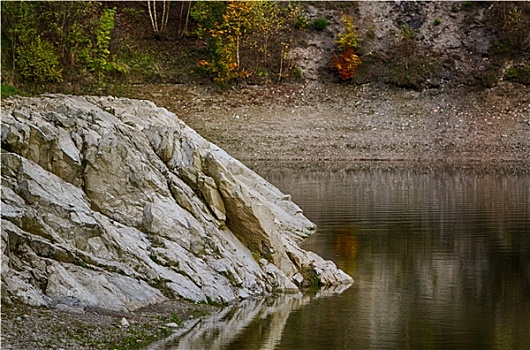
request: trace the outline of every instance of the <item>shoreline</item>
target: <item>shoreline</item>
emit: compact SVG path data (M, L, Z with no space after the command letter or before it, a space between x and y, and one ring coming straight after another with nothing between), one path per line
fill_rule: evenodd
M251 169L259 174L261 169L267 169L269 172L273 165L281 169L299 170L309 168L316 172L323 171L328 171L332 172L377 169L384 171L407 170L419 172L433 172L448 171L453 172L457 171L482 174L525 175L530 174L530 161L514 161L510 160L494 161L465 161L449 162L446 160L432 160L428 161L420 160L352 160L348 159L338 160L315 160L311 161L297 160L284 160L265 159L261 160L243 160L243 163Z
M201 318L208 315L218 307L215 306L176 300L172 300L130 312L118 312L89 308L85 310L76 307L54 308L36 307L19 303L9 304L2 302L2 323L1 348L6 350L37 349L75 349L79 350L100 349L137 349L146 346L155 341L166 337L189 321ZM126 324L123 319L127 320Z

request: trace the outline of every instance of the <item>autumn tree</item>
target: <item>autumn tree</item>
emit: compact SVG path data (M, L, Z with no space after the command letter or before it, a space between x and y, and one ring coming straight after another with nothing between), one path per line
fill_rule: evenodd
M291 35L297 15L298 7L291 5L265 1L229 1L225 2L198 2L193 4L191 15L197 23L197 29L195 33L206 41L208 45L210 57L200 60L199 65L217 82L224 84L237 79L247 79L251 77L266 77L276 70L279 77L283 74L286 51L292 39Z
M339 34L336 42L338 50L338 54L336 54L333 60L333 67L337 69L342 80L348 80L353 78L357 69L362 62L360 58L356 53L359 45L359 40L354 27L352 16L344 15L342 20L345 30L344 32Z

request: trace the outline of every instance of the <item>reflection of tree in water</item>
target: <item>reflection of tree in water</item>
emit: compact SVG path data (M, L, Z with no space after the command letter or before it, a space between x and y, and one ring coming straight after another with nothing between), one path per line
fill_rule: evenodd
M343 270L350 273L355 269L356 259L359 249L359 243L356 234L356 229L355 224L351 222L343 221L334 228L331 232L334 238L334 251L340 255L337 261Z

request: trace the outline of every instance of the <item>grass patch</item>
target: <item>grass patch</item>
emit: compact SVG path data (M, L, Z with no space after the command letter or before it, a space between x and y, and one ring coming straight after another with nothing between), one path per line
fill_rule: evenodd
M182 320L178 314L174 313L167 316L154 316L154 320L155 319L164 323L165 324L170 323L174 323L181 327L184 325L184 321Z
M83 260L79 258L76 258L74 262L75 265L85 268L89 268L88 264Z
M304 283L303 285L304 289L313 290L317 290L321 287L321 283L319 277L313 268L309 267L303 267L300 271L304 279Z
M6 98L11 96L20 95L26 95L21 91L19 90L15 87L11 85L3 84L1 84L1 91L0 93L2 98Z
M124 334L121 335L116 339L106 344L105 348L115 350L138 349L142 348L155 341L166 337L172 334L172 330L169 328L164 326L160 327L147 326L143 325L144 326L133 326L127 329Z

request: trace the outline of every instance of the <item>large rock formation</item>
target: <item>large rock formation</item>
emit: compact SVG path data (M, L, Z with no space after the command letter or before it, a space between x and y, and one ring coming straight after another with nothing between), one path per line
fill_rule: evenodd
M317 277L321 285L349 284L352 280L332 263L299 248L297 242L314 231L316 227L302 215L302 211L285 195L222 150L205 140L166 109L156 107L152 102L108 97L82 97L58 95L46 95L36 98L11 98L2 102L2 299L7 300L17 299L35 305L95 306L114 310L132 310L173 296L191 300L223 302L276 291L298 292L300 286Z

